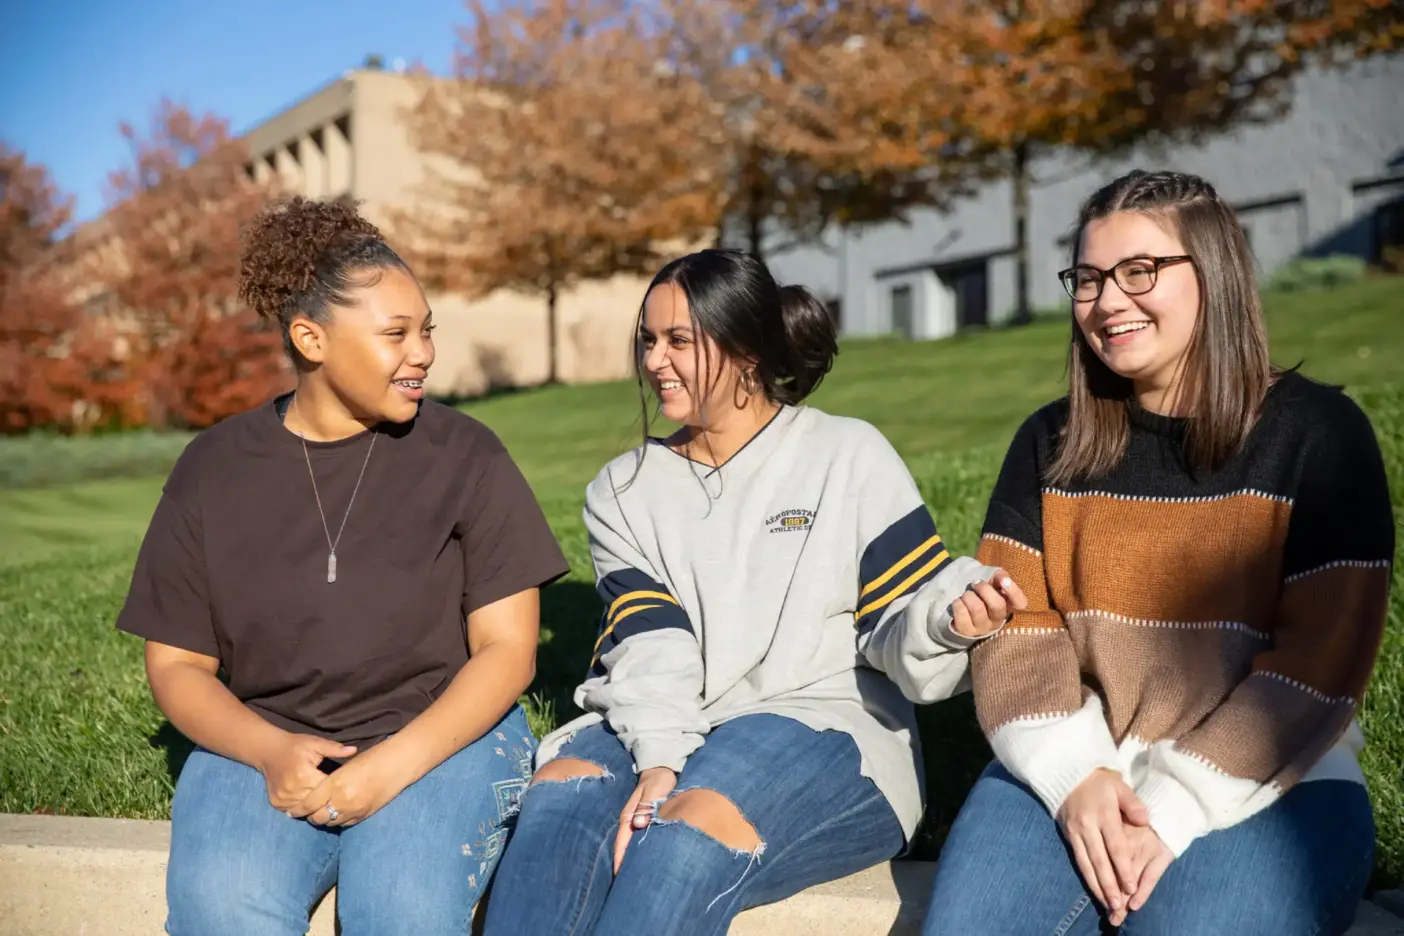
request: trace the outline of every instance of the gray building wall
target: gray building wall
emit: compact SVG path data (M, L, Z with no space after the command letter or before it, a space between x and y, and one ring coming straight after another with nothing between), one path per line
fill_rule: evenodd
M1375 260L1377 208L1404 203L1404 54L1360 62L1342 72L1308 72L1297 79L1288 115L1273 125L1238 128L1201 146L1137 152L1128 158L1089 164L1085 158L1060 153L1034 165L1029 217L1030 293L1034 308L1058 305L1068 301L1055 274L1068 263L1070 233L1081 201L1103 183L1133 168L1167 168L1203 175L1237 210L1263 277L1299 256L1349 253ZM857 231L830 231L821 245L796 248L766 258L781 281L804 283L838 306L845 334L905 333L916 338L942 337L960 326L954 306L963 305L978 323L981 304L991 325L1007 320L1016 306L1011 186L999 181L944 214L928 210L913 213L909 223L889 223ZM899 321L910 308L910 327Z

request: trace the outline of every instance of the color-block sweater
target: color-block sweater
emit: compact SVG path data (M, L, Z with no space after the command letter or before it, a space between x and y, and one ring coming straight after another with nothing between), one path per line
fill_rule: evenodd
M1243 449L1219 470L1197 477L1184 466L1182 443L1186 422L1132 409L1129 447L1122 465L1103 479L1057 488L1042 483L1067 415L1066 400L1047 406L1023 424L1011 446L991 501L978 555L982 562L1005 566L1028 595L1031 607L971 652L974 690L980 722L998 758L1053 810L1098 766L1120 770L1148 808L1152 827L1177 856L1208 831L1229 827L1269 805L1295 783L1327 778L1363 781L1356 759L1363 740L1353 715L1367 684L1383 637L1395 536L1383 460L1368 418L1342 393L1289 372L1275 383Z
M945 698L967 686L969 640L951 630L950 603L971 584L994 574L972 558L950 556L904 462L872 425L805 407L784 407L766 427L718 470L693 461L654 441L609 463L588 487L584 517L604 611L588 676L574 697L586 714L543 739L538 763L551 759L564 739L583 726L606 720L631 752L638 770L662 765L681 772L713 727L740 716L765 712L793 718L816 730L840 730L855 739L864 772L883 793L910 839L923 811L921 760L912 702ZM780 769L785 751L757 752Z

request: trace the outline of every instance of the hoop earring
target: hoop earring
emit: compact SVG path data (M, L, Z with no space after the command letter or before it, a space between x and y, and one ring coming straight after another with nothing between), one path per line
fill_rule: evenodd
M761 390L760 386L754 371L746 371L741 374L740 383L741 389L748 397L753 396Z

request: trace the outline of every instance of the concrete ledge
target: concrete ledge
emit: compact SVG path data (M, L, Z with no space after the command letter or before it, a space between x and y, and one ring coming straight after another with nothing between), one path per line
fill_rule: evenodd
M162 933L165 913L164 877L169 846L169 822L0 814L0 930L7 936L145 936ZM733 923L729 936L840 936L917 936L933 866L923 862L879 866L852 877L821 885L791 899L742 913ZM334 936L334 892L315 910L308 936Z
M0 930L7 936L145 936L162 933L165 912L164 877L169 845L169 826L167 822L0 814ZM896 862L812 888L785 901L744 912L734 921L728 936L918 936L935 865L927 862ZM1350 936L1404 936L1404 920L1386 910L1395 895L1381 894L1379 904L1363 902ZM334 895L330 895L315 911L308 936L334 936Z

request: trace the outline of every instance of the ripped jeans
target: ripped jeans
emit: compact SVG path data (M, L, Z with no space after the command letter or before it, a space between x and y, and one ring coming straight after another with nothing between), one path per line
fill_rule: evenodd
M658 821L633 834L618 877L613 874L613 850L620 815L637 783L631 756L607 725L587 726L562 746L558 756L579 759L601 768L605 775L537 782L523 794L516 826L499 866L488 901L485 936L618 936L651 932L673 936L723 936L738 911L782 899L813 885L840 878L896 856L905 845L901 825L876 785L860 773L860 754L850 736L838 731L816 732L790 718L763 714L740 717L716 727L683 767L674 795L701 788L722 794L754 829L762 845L750 852L734 850L683 821Z

